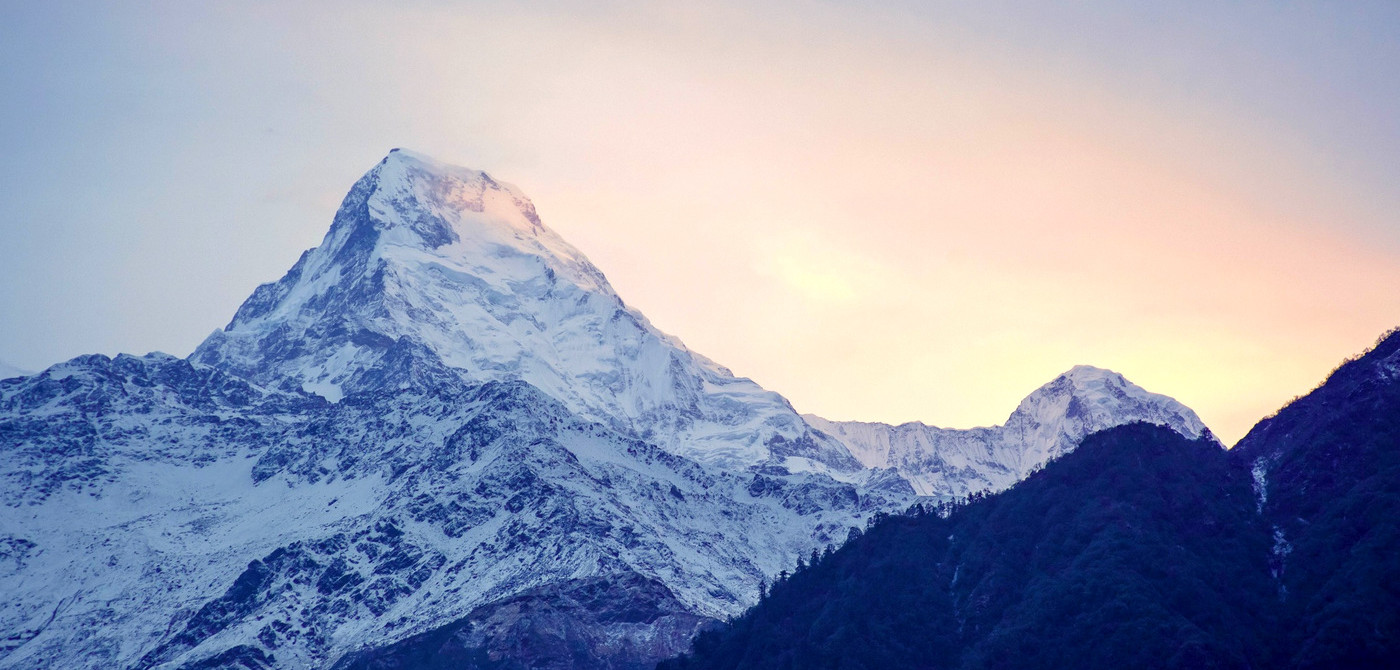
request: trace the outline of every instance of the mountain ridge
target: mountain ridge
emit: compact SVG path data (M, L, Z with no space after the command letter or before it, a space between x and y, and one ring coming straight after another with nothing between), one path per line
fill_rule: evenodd
M666 670L783 667L987 668L1079 667L1382 668L1400 663L1400 521L1400 332L1390 331L1369 350L1344 362L1316 388L1260 422L1231 451L1204 437L1193 441L1160 426L1137 422L1091 434L1080 446L1002 494L883 519L836 552L822 555L773 588L765 600L729 624L697 637L690 652L658 666Z
M13 513L0 516L0 589L17 597L0 604L0 668L60 667L185 669L248 666L315 668L435 631L481 625L524 632L545 647L578 641L592 651L559 663L633 663L664 656L683 628L734 616L754 601L762 584L817 548L841 543L878 514L906 510L918 494L894 468L865 468L838 439L811 427L784 398L685 348L624 303L583 255L547 230L522 192L487 175L396 150L355 182L320 246L307 251L282 278L255 289L231 320L184 360L163 354L78 357L33 375L0 381L0 500ZM521 608L551 594L643 594L662 616L617 627L612 596L578 597L549 615L558 626L530 627ZM459 650L493 649L526 664L541 660L493 633ZM605 643L609 630L652 642L626 649Z
M916 422L893 425L875 422L835 422L811 414L803 415L810 424L840 440L866 467L892 467L912 483L920 494L962 498L979 491L1002 491L1052 460L1069 452L1088 434L1121 423L1139 420L1166 426L1191 439L1210 434L1193 410L1167 396L1148 392L1114 371L1079 364L1027 395L1002 425L967 429L947 429Z
M745 465L800 457L833 472L853 473L861 469L840 444L811 431L784 398L728 371L658 330L619 298L600 270L541 223L527 197L482 172L447 166L401 149L390 154L351 188L321 246L306 253L281 281L259 287L225 329L213 333L190 357L196 362L221 367L256 382L299 378L305 389L335 398L360 383L360 375L400 339L421 345L472 382L511 376L527 380L582 414L703 461L715 459Z

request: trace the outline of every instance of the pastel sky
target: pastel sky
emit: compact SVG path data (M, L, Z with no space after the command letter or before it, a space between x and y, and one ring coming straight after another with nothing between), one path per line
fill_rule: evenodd
M1107 367L1191 405L1228 444L1400 320L1400 3L1061 2L906 2L569 3L342 2L338 3L4 3L0 14L0 360L33 370L85 352L188 353L260 283L274 280L322 236L350 183L396 145L489 172L529 193L546 223L586 253L631 304L695 349L828 418L926 422L955 428L1001 423L1025 394L1077 363Z

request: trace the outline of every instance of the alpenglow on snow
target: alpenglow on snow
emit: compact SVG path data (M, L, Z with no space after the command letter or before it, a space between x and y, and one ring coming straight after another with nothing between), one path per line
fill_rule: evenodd
M0 668L332 667L431 630L457 630L470 648L499 659L560 643L573 667L644 665L676 653L704 623L733 616L756 600L759 584L817 548L841 542L875 512L901 511L923 494L941 498L1010 485L1036 464L1071 449L1084 432L1132 420L1158 421L1192 437L1203 429L1190 410L1105 372L1071 371L1027 399L993 440L975 431L942 431L939 440L865 436L853 427L800 416L785 399L691 351L626 305L587 258L545 227L523 193L486 175L396 149L353 185L321 245L307 252L281 280L257 288L226 327L215 332L186 360L162 354L78 357L37 374L0 381L0 590ZM522 602L548 605L550 616L521 615ZM877 435L903 428L860 428Z

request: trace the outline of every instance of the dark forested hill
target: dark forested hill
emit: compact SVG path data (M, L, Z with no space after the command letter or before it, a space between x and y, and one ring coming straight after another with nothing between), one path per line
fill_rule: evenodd
M936 514L889 518L840 550L775 586L767 599L727 629L697 639L694 657L673 662L670 668L838 668L1155 667L1244 667L1267 663L1262 604L1275 597L1268 566L1269 534L1256 517L1249 476L1212 440L1191 441L1158 426L1135 424L1093 434L1076 450L1005 493L971 502L944 518Z
M1258 425L1233 452L1142 423L1093 434L1077 449L1004 494L972 501L946 515L926 513L885 519L835 553L817 557L778 584L761 603L727 627L698 637L691 655L662 664L666 670L724 668L1336 667L1396 667L1400 650L1400 335L1390 335L1367 354L1342 366L1322 387Z
M1273 567L1279 579L1289 664L1301 667L1400 667L1400 330L1382 339L1369 353L1341 365L1322 386L1260 423L1232 451L1232 456L1250 467L1255 476L1261 512L1271 529Z

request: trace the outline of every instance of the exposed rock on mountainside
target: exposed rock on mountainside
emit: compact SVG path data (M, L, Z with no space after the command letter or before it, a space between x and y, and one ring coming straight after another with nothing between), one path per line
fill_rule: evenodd
M813 428L782 398L694 353L623 303L596 268L544 225L521 192L488 176L396 149L353 186L321 245L307 252L281 280L257 288L226 327L213 333L187 360L161 354L81 357L0 385L0 668L285 668L370 667L431 649L497 664L633 668L677 650L698 626L740 613L756 599L760 585L817 548L840 543L876 513L905 510L917 495L894 462L866 468L837 437ZM1034 414L1037 432L1078 410L1052 401ZM1089 423L1113 422L1111 408Z

